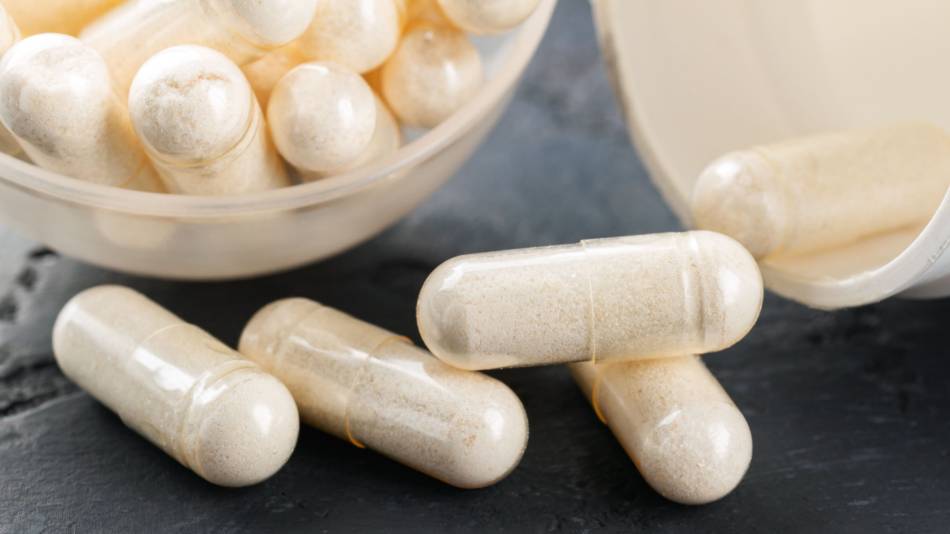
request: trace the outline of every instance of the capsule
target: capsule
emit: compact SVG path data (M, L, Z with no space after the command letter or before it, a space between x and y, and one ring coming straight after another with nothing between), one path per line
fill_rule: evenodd
M376 162L398 151L402 142L402 134L399 125L385 104L380 98L376 96L376 112L377 118L375 131L369 144L358 158L349 164L333 172L322 174L312 173L304 177L308 182L321 177L357 169Z
M20 40L21 36L20 30L14 20L0 3L0 57L16 43ZM16 155L23 152L12 133L5 127L0 124L0 152L12 155Z
M82 292L69 301L56 320L53 335L54 355L64 374L118 415L124 423L187 467L213 484L232 487L252 485L268 478L283 466L295 447L300 419L291 395L281 383L201 329L186 323L136 291L118 286L100 286Z
M376 105L373 92L361 76L333 63L312 62L298 66L281 79L270 98L267 116L278 152L307 179L337 170L355 162L371 143L376 127Z
M465 34L453 28L438 24L420 23L409 27L395 52L384 65L381 76L383 96L401 122L413 126L425 128L435 127L472 99L482 84L483 70L481 59L478 51Z
M381 65L394 51L399 41L401 30L399 10L394 0L322 0L318 5L313 22L298 41L300 53L305 61L332 61L358 73L367 72Z
M3 4L11 15L17 22L26 36L41 33L57 33L75 35L88 24L122 2L124 0L3 0Z
M130 0L84 30L80 37L104 56L122 93L126 92L140 66L150 57L164 49L174 46L188 44L207 46L227 55L238 65L245 65L298 38L311 22L318 0L195 0L179 1L157 0Z
M743 338L757 320L763 297L762 281L755 261L736 241L708 231L589 240L577 244L467 255L444 262L427 279L419 296L417 312L418 327L425 343L435 356L455 367L472 370L541 365L571 362L658 358L723 350Z
M579 363L570 365L572 375L591 403L598 417L609 426L647 483L667 499L684 504L694 505L710 503L726 496L740 483L750 464L752 453L751 433L746 420L716 379L696 355L647 361L613 362L599 364Z
M155 166L171 192L195 195L228 195L263 191L290 185L286 170L269 137L262 113L251 88L240 69L224 55L212 49L191 45L184 45L164 50L147 61L136 76L130 91L129 106L134 126Z
M285 382L297 401L303 421L361 447L368 447L439 480L460 488L480 488L496 483L514 469L523 454L527 439L527 419L519 398L501 382L481 374L462 371L448 367L402 337L309 300L296 298L277 301L260 310L247 325L241 337L240 351Z
M531 15L537 7L539 0L438 0L439 5L447 18L455 25L470 33L482 35L487 34L494 34L508 31L519 25Z
M41 34L23 39L4 54L0 67L0 119L32 161L41 167L85 181L106 185L146 191L159 191L163 189L134 132L126 108L115 93L106 65L95 51L75 38L57 34Z
M717 160L703 171L693 190L692 209L697 226L727 234L742 242L756 258L807 254L850 244L866 237L926 223L934 213L950 186L950 136L940 128L926 123L906 123L883 128L827 133L731 153Z

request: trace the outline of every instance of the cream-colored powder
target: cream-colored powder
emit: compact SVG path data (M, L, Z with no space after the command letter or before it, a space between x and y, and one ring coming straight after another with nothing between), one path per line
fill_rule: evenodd
M410 26L396 50L383 67L381 76L383 97L401 122L409 125L426 128L435 127L473 98L483 82L483 67L478 51L465 34L451 27L435 24L422 23Z
M806 254L849 244L866 237L925 223L933 214L950 186L950 135L936 126L922 123L907 123L884 128L827 133L731 153L714 162L702 173L693 190L692 209L697 226L730 235L745 245L755 257Z
M267 115L275 143L281 155L303 175L316 176L342 168L355 162L368 147L376 129L376 105L373 92L361 76L333 63L311 62L298 66L281 79L270 98Z
M364 446L447 483L462 488L478 488L494 484L506 476L519 462L527 442L527 419L519 399L504 384L482 374L452 369L397 335L306 299L287 299L270 304L255 315L242 334L239 351L284 381L294 396L304 421L359 446Z
M107 68L101 57L92 49L73 37L55 34L41 34L20 41L4 54L0 67L0 119L33 162L44 168L93 183L149 191L163 190L134 132L126 109L115 93Z
M299 50L306 61L332 61L358 73L364 73L381 65L394 51L399 41L401 30L399 9L393 0L320 0L313 22L298 41Z
M357 169L376 162L397 152L402 142L402 133L398 123L383 101L377 95L376 100L377 119L375 131L369 145L356 160L344 167L327 173L311 173L304 177L304 180L311 181L322 177L329 176Z
M217 50L242 66L263 57L267 52L289 43L301 35L312 20L317 0L210 0L169 1L165 0L130 0L84 30L80 37L104 56L115 79L120 93L125 93L140 66L150 57L169 47L187 44L206 46Z
M142 66L131 87L129 105L133 123L148 153L171 192L196 195L225 195L264 191L289 185L286 170L269 139L261 110L246 79L239 68L224 55L211 49L190 44L167 49L155 55Z
M3 0L3 4L9 13L17 22L24 34L28 36L40 33L57 33L74 35L95 19L121 3L124 0Z
M599 417L609 426L647 482L664 497L683 504L705 504L723 498L737 486L747 471L752 456L752 441L750 429L744 417L715 378L696 355L647 361L604 363L600 364L580 363L570 365L573 376L592 404Z
M579 244L467 255L452 259L438 267L427 279L419 295L417 317L421 337L435 356L456 367L475 370L584 361L597 361L669 357L722 350L741 340L757 320L763 297L762 280L755 261L736 241L708 231L591 240Z
M282 467L292 452L298 436L299 418L292 396L280 382L199 328L188 324L134 290L116 286L101 286L84 291L69 301L58 317L52 334L55 357L64 374L118 415L123 422L209 482L225 486L245 486L263 481Z
M520 24L532 14L538 5L539 0L438 0L439 5L447 17L457 26L468 32L476 34L493 34L508 31Z

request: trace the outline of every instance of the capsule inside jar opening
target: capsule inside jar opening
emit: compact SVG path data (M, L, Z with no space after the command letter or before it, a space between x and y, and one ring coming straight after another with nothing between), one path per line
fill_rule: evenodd
M445 262L428 277L419 295L417 318L421 336L434 355L455 367L472 370L586 361L603 361L665 357L720 351L741 340L757 320L763 297L762 280L755 261L737 242L723 235L703 231L590 240L578 244L466 255Z
M442 481L460 488L478 488L497 483L515 468L525 449L528 431L525 412L518 397L501 382L481 374L452 369L402 337L312 301L297 298L274 302L258 312L245 328L240 343L241 352L284 381L293 394L305 422L361 447L365 446Z

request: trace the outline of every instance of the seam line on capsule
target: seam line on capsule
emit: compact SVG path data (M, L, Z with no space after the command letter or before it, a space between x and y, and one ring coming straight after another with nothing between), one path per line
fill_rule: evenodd
M767 150L760 146L752 147L751 151L759 156L768 166L771 172L769 180L773 185L777 183L781 189L782 195L781 201L783 214L782 220L783 227L778 245L767 255L772 256L779 254L790 245L793 235L792 229L789 223L789 206L791 194L787 180L781 180L781 169L768 154Z
M702 346L708 343L708 335L705 329L705 290L699 264L702 256L702 250L694 234L690 233L685 236L687 242L686 247L688 251L687 258L689 268L687 273L682 276L684 304L684 310L688 311L687 316L692 316L692 321L696 329L696 342ZM724 329L725 321L721 321Z
M344 431L348 440L352 444L358 448L363 449L367 448L366 445L356 438L352 433L350 421L350 405L352 401L351 395L361 379L370 360L376 357L375 355L382 347L391 342L396 341L410 345L414 345L408 337L393 334L385 339L366 352L366 356L347 392L348 396L344 416Z
M595 318L596 317L593 284L590 268L590 259L587 240L582 240L581 244L584 254L584 273L586 278L588 293L588 320L589 330L590 362L596 366L598 353Z
M190 425L191 421L194 416L197 400L207 389L230 375L242 370L259 369L257 365L250 361L237 358L224 362L207 371L196 381L185 395L184 399L187 403L186 409L180 421L175 443L180 458L183 464L205 476L202 467L196 460L200 455L200 441L195 441L196 435L186 440L186 430ZM252 379L247 377L244 381ZM233 385L239 385L243 381Z

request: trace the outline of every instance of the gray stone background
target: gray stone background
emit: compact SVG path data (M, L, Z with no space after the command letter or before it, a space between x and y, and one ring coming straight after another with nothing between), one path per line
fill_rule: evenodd
M0 227L0 532L277 531L506 531L510 532L665 531L859 532L876 531L946 532L950 515L950 301L893 301L831 313L812 311L769 294L759 324L741 344L706 360L749 420L755 441L754 459L744 483L724 501L702 507L683 507L664 500L649 489L608 429L600 424L562 366L494 372L522 397L531 423L531 439L521 467L499 485L480 491L455 490L386 459L311 429L303 429L297 451L282 472L262 485L240 490L219 489L204 482L124 427L116 417L69 383L58 371L51 355L50 332L55 315L70 296L89 286L107 282L130 285L233 345L250 314L269 301L292 295L311 297L416 339L413 308L419 287L432 267L459 253L576 241L584 238L675 230L678 224L654 190L630 145L600 58L586 1L562 0L549 32L510 109L490 138L453 181L405 220L372 241L333 260L280 275L232 283L178 283L125 276L75 262Z

